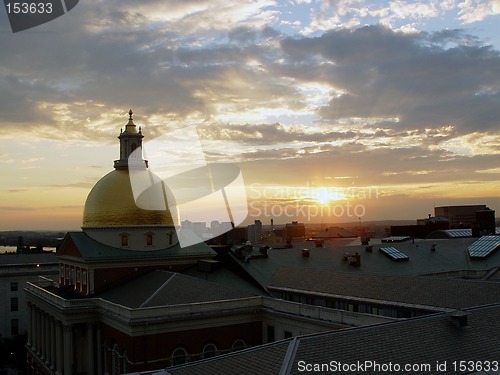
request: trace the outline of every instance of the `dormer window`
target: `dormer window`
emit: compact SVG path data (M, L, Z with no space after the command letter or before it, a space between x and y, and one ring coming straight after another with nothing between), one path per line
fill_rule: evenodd
M122 234L121 237L121 243L122 247L128 247L129 245L128 239L128 235L126 234Z

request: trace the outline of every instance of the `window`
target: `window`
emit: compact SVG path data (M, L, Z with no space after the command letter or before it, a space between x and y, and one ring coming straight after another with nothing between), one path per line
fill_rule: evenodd
M79 269L77 270L76 279L77 283L80 283L81 281L81 270Z
M214 357L217 353L217 349L216 345L210 343L210 344L205 345L203 349L203 357L204 359Z
M290 338L293 336L292 332L288 331L284 331L284 337L285 339Z
M115 344L112 351L112 374L115 375L119 375L121 374L120 367L120 358L119 349L117 345Z
M18 335L19 333L19 320L17 319L11 319L11 335L14 336Z
M168 235L168 239L169 245L171 245L173 241L173 237L172 233L169 233Z
M246 348L246 344L244 340L240 339L236 339L238 340L235 340L232 346L232 351L236 351L241 350L245 348Z
M123 369L122 373L124 374L128 372L128 370L129 370L127 365L128 359L126 351L124 351L122 358L123 356Z
M10 290L11 292L15 292L18 291L18 282L11 282L10 285Z
M123 234L121 237L121 242L124 247L128 246L128 236L127 234Z
M83 270L82 275L82 284L85 285L87 284L87 271L85 270Z
M274 327L270 325L268 325L267 328L267 341L270 342L274 342L275 340L275 334Z
M147 234L146 237L146 245L148 246L152 246L153 244L153 235L151 234Z
M11 311L18 311L18 298L16 297L12 297L11 300Z
M177 365L183 364L187 362L187 351L183 348L178 348L174 350L172 356L173 364L174 366Z

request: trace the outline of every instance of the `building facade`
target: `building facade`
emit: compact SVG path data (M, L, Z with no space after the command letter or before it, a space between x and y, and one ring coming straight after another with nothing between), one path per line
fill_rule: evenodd
M447 206L435 207L435 216L448 218L450 227L451 229L466 228L471 228L476 221L476 212L487 208L486 205L463 205L461 206Z
M28 312L24 290L27 283L37 281L40 277L51 278L58 275L59 269L55 254L51 253L42 253L40 254L4 254L0 255L0 301L4 301L0 305L0 337L11 337L20 334L26 333L28 328Z

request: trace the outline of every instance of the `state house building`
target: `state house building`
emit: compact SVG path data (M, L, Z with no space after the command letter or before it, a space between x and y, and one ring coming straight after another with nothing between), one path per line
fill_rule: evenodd
M114 170L98 181L89 194L85 204L82 231L67 234L57 253L59 274L57 283L46 279L28 283L25 289L28 315L27 365L29 374L86 375L115 375L127 373L218 374L295 373L304 347L311 358L353 361L360 358L359 348L367 348L366 358L387 360L396 347L406 352L397 354L422 361L430 358L434 360L499 359L498 337L500 330L497 317L500 300L500 237L435 239L403 242L394 245L408 255L403 263L361 244L359 239L342 238L326 242L324 247L316 249L308 241L299 245L310 249L265 249L251 246L210 248L205 242L182 248L175 233L180 218L169 190L148 168L148 163L136 149L142 149L142 129L135 125L131 110L129 121L120 133L120 158L114 162ZM139 168L152 186L135 199L129 177L131 168ZM153 207L152 201L161 195L171 209L157 210L137 207ZM345 261L347 253L358 253L364 259L355 267ZM488 247L488 256L471 256L478 243ZM391 339L378 339L387 331ZM325 335L303 336L328 331ZM468 324L463 318L471 314Z
M42 281L29 283L25 289L29 318L27 351L28 373L33 374L117 374L165 367L233 351L263 343L264 321L273 307L264 307L264 299L271 299L266 289L241 277L223 265L219 258L225 258L203 243L181 248L175 231L179 219L172 196L156 175L149 171L147 161L134 157L134 151L142 146L143 135L141 127L135 126L131 110L129 121L119 134L120 158L114 162L114 170L99 180L90 192L85 203L82 232L68 232L57 253L59 272L58 282ZM131 167L144 169L153 183L151 189L138 198L146 202L162 194L172 209L160 210L139 209L134 198L129 178L129 171ZM327 321L307 322L300 332L315 332L340 326ZM289 314L289 324L296 325L300 315ZM286 320L284 311L281 320Z

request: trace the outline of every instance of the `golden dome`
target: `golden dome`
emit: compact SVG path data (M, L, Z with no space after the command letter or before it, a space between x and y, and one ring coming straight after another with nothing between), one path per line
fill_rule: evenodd
M171 213L168 208L163 210L153 209L146 209L138 207L134 198L129 175L129 169L116 169L99 180L92 189L87 198L84 209L83 220L83 227L100 226L151 225L174 225L178 224L178 217L174 216L176 220L173 220ZM158 208L159 198L162 204L166 200L168 205L175 207L175 202L171 193L164 185L158 177L148 170L144 170L150 180L156 182L152 186L139 196L137 201L141 207L148 207Z

